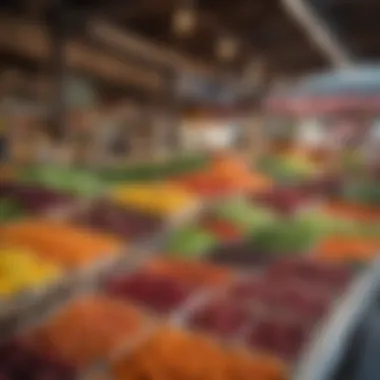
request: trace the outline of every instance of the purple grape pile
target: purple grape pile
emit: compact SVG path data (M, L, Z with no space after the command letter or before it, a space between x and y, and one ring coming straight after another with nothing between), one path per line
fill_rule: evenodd
M233 244L227 244L219 245L214 249L207 255L207 259L212 262L219 264L231 266L235 266L254 267L263 265L267 263L271 260L271 255L267 253L261 251L257 251L251 242L246 241Z
M303 348L315 326L330 310L337 297L345 290L351 279L351 273L347 268L301 259L281 259L260 272L237 280L224 291L222 297L215 295L193 310L187 322L191 327L203 330L223 339L243 339L248 346L273 353L288 360L294 360Z
M39 213L44 212L54 207L59 207L71 205L74 200L71 195L59 192L54 190L41 187L14 183L0 183L0 197L7 198L16 202L27 212L34 213Z
M205 304L193 313L190 317L188 322L191 327L202 330L222 338L229 339L237 338L246 324L249 323L251 315L248 307L242 303L238 303L228 297L227 298L213 299L208 303Z
M141 213L137 211L120 207L108 201L103 200L95 203L88 209L75 215L72 221L75 223L85 225L94 229L112 233L128 240L140 239L158 232L162 226L162 222L159 218L149 215Z
M286 215L290 215L297 210L303 206L306 205L312 201L313 197L305 191L301 189L291 188L279 188L266 193L259 196L254 197L254 201L258 202L268 207L281 214Z
M342 194L345 182L343 177L337 174L337 175L327 175L310 181L305 183L298 186L299 189L305 193L311 196L319 196L336 197Z
M75 379L75 373L73 369L69 367L59 363L54 360L42 357L28 350L13 342L11 343L3 344L0 348L0 380L68 380Z
M108 291L112 294L128 300L135 301L159 313L168 313L183 304L195 288L192 286L188 286L174 279L165 276L149 273L140 272L127 277L111 280L107 287Z

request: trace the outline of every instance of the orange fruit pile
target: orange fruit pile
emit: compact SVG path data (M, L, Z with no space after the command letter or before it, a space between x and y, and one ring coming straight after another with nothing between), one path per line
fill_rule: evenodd
M106 258L118 252L122 246L122 242L116 238L105 234L95 233L86 229L72 226L64 223L35 219L37 220L26 220L5 225L0 227L0 241L14 246L24 247L32 250L41 257L67 268L80 268L94 261Z
M27 346L43 355L52 357L76 367L80 367L95 364L96 361L109 357L117 350L125 344L141 330L143 322L141 315L136 309L122 302L116 301L104 296L87 296L75 301L59 313L46 324L32 332L25 340Z
M190 380L194 379L207 380L285 380L289 378L286 367L279 361L267 355L250 355L244 351L223 348L213 341L206 337L168 328L164 328L129 355L122 358L115 363L113 367L114 379L119 380L136 380L140 379L151 380Z
M156 260L149 263L147 269L153 272L173 279L186 284L197 286L221 285L227 283L232 277L231 272L227 269L200 262L193 261L191 262L172 259L166 260Z

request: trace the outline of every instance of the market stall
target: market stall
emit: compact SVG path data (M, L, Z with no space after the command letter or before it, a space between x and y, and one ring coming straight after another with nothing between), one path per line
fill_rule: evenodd
M364 213L362 219L356 219L356 209L340 208L323 193L305 191L297 180L297 186L285 186L235 154L225 152L216 156L186 158L180 166L179 161L115 170L115 174L53 167L35 167L15 170L13 179L0 183L1 215L0 236L2 249L1 264L7 270L0 283L3 296L2 321L8 328L4 338L4 369L6 376L14 379L13 355L20 359L23 370L30 372L32 363L36 378L47 372L54 378L100 374L119 379L145 377L152 379L160 374L185 378L197 368L199 379L222 374L227 380L235 377L283 380L299 373L302 379L326 379L330 377L308 377L304 374L327 359L314 357L321 344L327 347L340 334L348 334L373 303L368 295L378 289L378 267L373 264L380 243L377 237L380 224L380 217L374 212L371 217ZM336 329L337 317L343 313L346 319ZM186 362L177 356L180 351L189 352ZM11 269L23 267L23 277ZM209 355L219 359L211 366ZM146 358L157 358L148 365Z

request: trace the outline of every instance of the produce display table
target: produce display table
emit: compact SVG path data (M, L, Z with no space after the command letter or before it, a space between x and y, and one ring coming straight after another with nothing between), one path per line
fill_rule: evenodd
M274 163L253 170L236 157L223 156L213 160L198 160L195 166L156 173L145 169L145 178L122 175L109 178L104 173L60 171L56 168L36 168L18 171L13 179L0 182L0 291L2 296L0 366L5 379L19 379L23 370L32 380L47 376L53 380L98 376L117 380L165 377L169 379L209 378L276 380L296 379L311 380L335 380L332 375L343 363L344 343L367 315L379 287L379 266L376 261L380 217L356 218L359 206L352 207L344 189L353 183L345 180L333 193L309 166L287 165L288 178L295 178L290 171L302 172L302 176L285 184L265 173L278 173ZM40 273L35 268L35 260L41 260ZM362 200L376 202L375 194ZM362 243L349 245L350 238ZM22 269L22 282L17 274Z

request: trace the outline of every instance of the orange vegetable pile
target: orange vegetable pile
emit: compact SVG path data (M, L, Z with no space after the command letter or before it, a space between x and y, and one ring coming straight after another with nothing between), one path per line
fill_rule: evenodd
M140 313L134 308L104 296L91 296L78 299L59 313L46 324L32 332L25 340L27 346L40 354L49 356L74 366L84 366L94 364L97 360L108 357L141 331L143 321Z
M288 379L287 369L282 363L268 356L259 354L252 356L244 351L224 348L206 337L164 327L140 347L114 364L113 369L115 380L175 380L283 380Z
M211 196L226 195L238 192L261 192L267 190L273 185L273 181L262 174L258 173L253 173L243 160L233 155L222 155L215 158L210 167L205 170L179 179L176 183L197 194L205 196Z
M366 262L371 260L380 250L380 238L376 239L363 238L354 236L332 236L322 241L316 249L317 257L324 260L331 261L340 261L347 262L351 261L356 262Z
M205 264L206 263L192 261L192 262L183 261L172 259L174 260L159 260L153 261L148 264L148 269L155 273L162 275L192 286L206 286L221 285L226 283L230 280L232 276L231 272L227 269Z
M222 242L229 242L238 240L243 238L244 234L243 231L236 226L232 223L228 221L222 220L206 220L203 224L203 228L208 232L212 234Z
M11 245L23 247L33 250L39 256L67 268L80 268L94 261L105 258L118 252L122 245L121 241L116 238L103 234L96 233L77 227L62 223L42 220L28 220L5 225L0 228L0 241Z
M380 209L372 206L368 206L360 204L351 203L345 202L332 202L326 205L325 204L323 211L328 215L347 218L359 221L366 222L371 222L380 221Z

